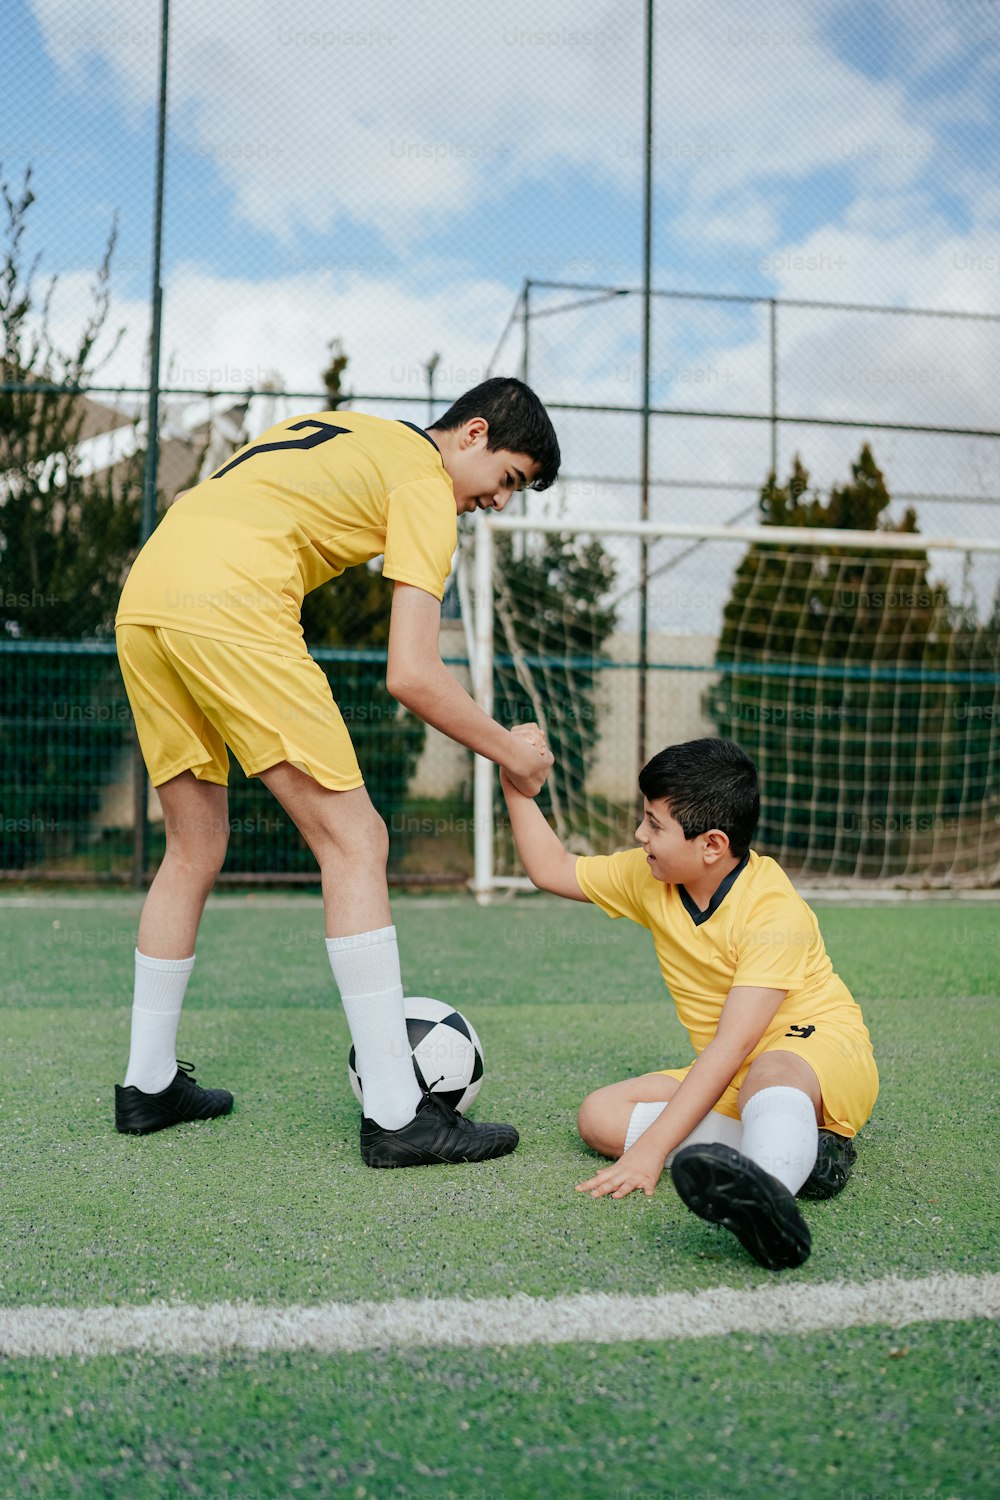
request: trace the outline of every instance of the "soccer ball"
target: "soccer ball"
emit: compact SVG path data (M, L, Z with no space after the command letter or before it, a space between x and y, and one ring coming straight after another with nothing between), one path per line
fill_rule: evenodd
M483 1055L478 1035L468 1019L447 1003L429 997L405 997L404 1011L415 1073L421 1088L427 1088L461 1113L465 1113L477 1097L483 1080ZM356 1068L355 1050L352 1044L349 1054L348 1070L351 1087L359 1103L363 1105L362 1083Z

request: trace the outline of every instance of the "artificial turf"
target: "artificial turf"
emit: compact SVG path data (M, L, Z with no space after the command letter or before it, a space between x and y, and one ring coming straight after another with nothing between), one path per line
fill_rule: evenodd
M1000 1488L996 1435L998 1338L992 1323L954 1323L781 1337L740 1335L691 1341L464 1351L390 1351L326 1358L307 1353L186 1359L135 1355L86 1361L23 1360L0 1367L4 1429L0 1444L0 1493L6 1500L171 1500L181 1496L217 1500L320 1500L340 1492L360 1500L537 1500L541 1496L607 1500L874 1499L984 1500Z
M76 899L0 912L8 937L0 1026L5 1078L0 1113L0 1171L5 1203L0 1299L7 1306L253 1299L274 1304L416 1297L637 1293L774 1284L728 1235L690 1216L664 1181L653 1198L595 1202L572 1191L595 1161L574 1135L574 1109L586 1091L618 1077L689 1060L687 1042L661 986L647 934L580 905L528 899L481 911L465 900L401 900L395 906L407 992L434 994L467 1010L482 1036L488 1076L475 1113L516 1122L523 1136L515 1156L480 1166L397 1173L368 1173L356 1155L357 1108L346 1082L347 1034L327 968L318 902L222 899L208 906L178 1046L205 1081L233 1088L238 1104L231 1118L142 1138L118 1137L111 1127L113 1087L126 1060L135 902ZM793 1494L868 1495L985 1496L997 1348L991 1324L967 1324L762 1339L742 1335L671 1345L184 1360L153 1357L6 1363L0 1495L201 1495L237 1500L304 1494L508 1496L550 1494L644 1497ZM998 1020L995 910L961 905L820 911L834 964L861 1001L875 1044L883 1086L850 1186L839 1199L805 1205L815 1248L795 1283L997 1270L999 1258L992 1137Z

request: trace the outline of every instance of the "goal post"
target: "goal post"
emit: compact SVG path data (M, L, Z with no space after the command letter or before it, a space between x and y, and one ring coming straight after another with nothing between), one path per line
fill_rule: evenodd
M474 530L475 693L481 706L505 723L538 718L557 757L550 788L540 803L568 848L602 854L631 845L637 807L639 543L649 548L646 742L651 749L712 733L737 739L753 755L762 776L762 817L754 847L773 855L796 876L843 886L983 886L1000 881L1000 678L1000 540L818 527L608 521L579 524L504 514L483 519ZM474 776L475 894L482 903L505 890L530 888L510 839L495 767L477 756Z

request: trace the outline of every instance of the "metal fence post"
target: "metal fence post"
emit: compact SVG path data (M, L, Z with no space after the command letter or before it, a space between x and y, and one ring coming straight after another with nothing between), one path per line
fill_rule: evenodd
M647 0L645 20L645 72L644 76L645 136L643 227L643 290L642 389L640 483L640 520L649 521L650 452L652 266L653 154L653 73L654 15L653 0ZM645 764L648 717L649 545L644 535L639 542L639 612L637 738L638 768Z
M156 515L158 454L158 424L162 298L161 272L169 29L169 0L161 0L160 67L154 212L152 284L151 296L152 312L146 445L139 545L146 541L154 529ZM136 888L144 887L148 857L148 780L138 744L135 750L133 782L133 838L132 883Z
M476 525L475 562L475 655L471 664L474 696L480 708L492 718L493 710L493 537L488 521L484 518ZM477 754L474 758L473 800L474 846L474 872L473 889L479 904L489 903L493 885L493 803L495 768L492 762Z
M769 338L770 360L770 400L771 422L771 468L776 480L778 464L778 383L777 360L777 299L770 298L770 327Z

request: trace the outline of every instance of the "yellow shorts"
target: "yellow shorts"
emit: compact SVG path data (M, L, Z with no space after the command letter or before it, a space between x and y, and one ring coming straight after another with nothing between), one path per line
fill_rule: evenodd
M189 769L198 779L223 785L228 784L228 745L249 777L280 762L289 761L332 790L348 790L364 785L350 736L322 670L304 649L301 657L281 655L156 626L122 624L116 630L119 663L133 713L142 753L154 787Z
M820 1083L824 1118L822 1127L849 1138L854 1136L870 1117L879 1089L879 1079L868 1031L851 1016L821 1015L812 1022L804 1015L797 1029L808 1035L788 1035L790 1028L787 1020L765 1034L714 1108L718 1111L735 1119L739 1119L738 1092L752 1064L763 1052L789 1051L803 1058L813 1069ZM657 1070L681 1081L691 1068Z

